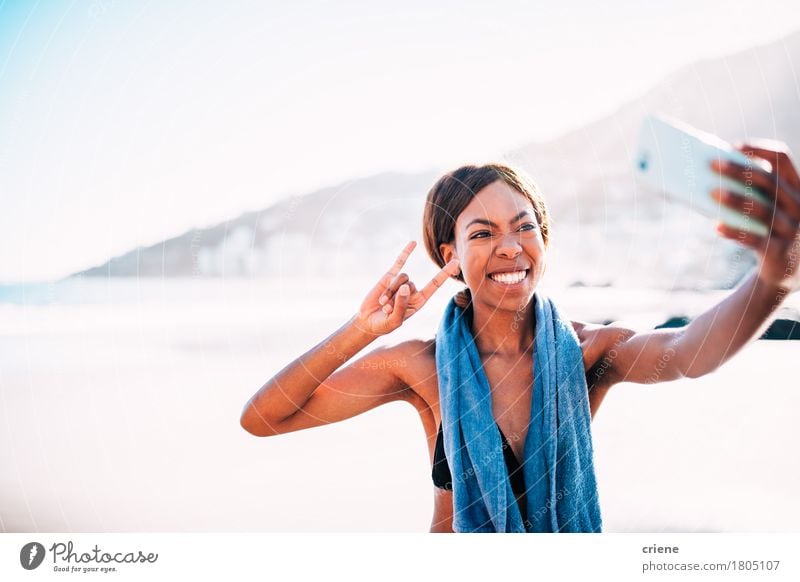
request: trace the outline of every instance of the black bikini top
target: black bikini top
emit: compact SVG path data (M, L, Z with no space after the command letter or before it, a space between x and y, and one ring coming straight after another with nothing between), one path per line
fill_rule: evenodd
M498 425L502 441L504 457L513 491L517 500L523 520L527 517L525 488L523 470L504 434ZM440 423L435 447L432 477L434 486L441 489L452 490L452 475L447 461L443 443L443 431Z

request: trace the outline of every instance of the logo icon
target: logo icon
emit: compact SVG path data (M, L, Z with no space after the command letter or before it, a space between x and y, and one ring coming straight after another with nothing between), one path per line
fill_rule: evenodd
M27 570L32 570L38 567L43 561L45 557L45 549L43 545L37 542L31 542L24 545L20 552L20 562L23 568Z

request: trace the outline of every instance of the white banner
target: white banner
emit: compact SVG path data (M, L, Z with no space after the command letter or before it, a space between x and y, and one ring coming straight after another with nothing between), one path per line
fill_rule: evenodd
M222 534L64 534L0 534L0 580L178 580L193 576L216 579L298 580L340 578L356 581L459 579L495 581L523 576L527 580L545 579L562 580L749 580L800 581L797 550L800 546L800 534L605 534L517 535L353 534Z

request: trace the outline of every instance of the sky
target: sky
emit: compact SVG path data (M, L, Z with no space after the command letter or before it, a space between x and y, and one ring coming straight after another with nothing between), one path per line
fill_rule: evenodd
M749 1L605 2L401 2L192 2L97 0L61 2L0 1L0 282L48 281L103 262L128 250L267 206L286 197L383 171L419 171L490 159L530 141L545 141L611 112L683 65L771 42L800 29L800 13L795 0L760 3Z

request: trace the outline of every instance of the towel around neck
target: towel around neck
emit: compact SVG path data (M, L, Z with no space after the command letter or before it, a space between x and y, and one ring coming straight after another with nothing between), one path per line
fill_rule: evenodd
M472 304L465 310L457 306L453 297L448 303L435 340L444 447L453 477L454 532L600 532L602 525L594 467L588 393L580 345L570 322L562 318L553 301L537 290L533 297L535 317L533 365L534 379L530 422L521 460L527 495L527 516L522 516L515 500L504 458L500 433L493 417L491 391L471 330Z

